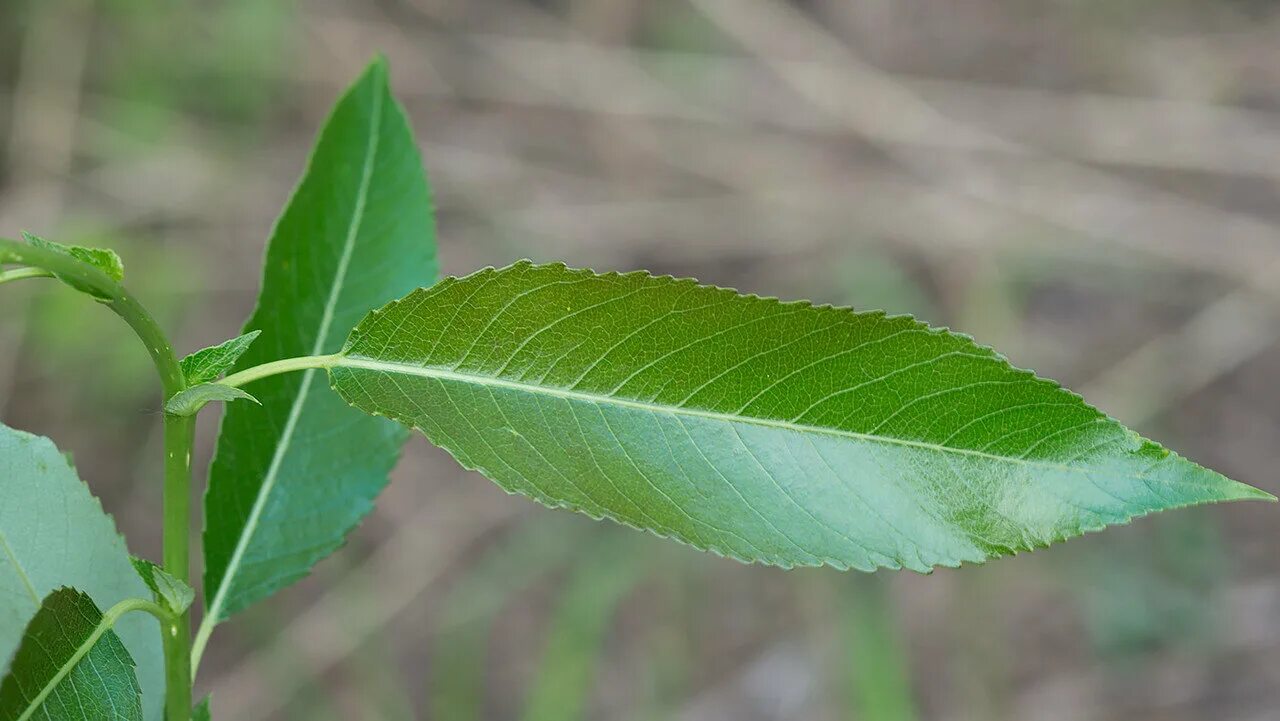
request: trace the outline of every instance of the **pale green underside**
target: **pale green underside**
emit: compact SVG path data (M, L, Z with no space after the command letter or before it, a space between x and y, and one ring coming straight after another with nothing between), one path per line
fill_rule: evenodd
M352 405L417 427L436 443L507 490L599 517L607 517L737 559L775 564L927 570L1028 550L1155 511L1191 504L1270 496L1191 463L1132 433L1057 385L1011 366L1003 357L961 335L930 328L910 318L766 299L642 273L618 275L523 263L439 283L374 312L355 329L331 378L334 388Z
M125 599L149 596L148 588L134 570L127 548L111 519L65 457L50 440L0 425L0 528L0 675L5 674L29 622L36 613L42 599L57 588L70 585L88 594L100 608L107 608ZM137 663L137 676L143 690L147 719L159 719L162 712L164 684L161 639L157 622L145 614L129 614L116 625L120 637Z
M7 720L25 718L42 721L140 721L143 717L140 688L134 672L134 662L114 631L108 630L72 665L76 652L89 640L104 618L101 611L88 596L72 588L62 588L48 595L28 628L12 672L0 685L0 718Z

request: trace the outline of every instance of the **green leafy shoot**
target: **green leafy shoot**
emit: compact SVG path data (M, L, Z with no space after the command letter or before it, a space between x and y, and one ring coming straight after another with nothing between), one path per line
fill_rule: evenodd
M23 231L23 239L32 246L64 254L86 263L101 271L113 280L119 282L123 280L124 270L122 261L114 250L65 245L47 240ZM110 300L97 291L75 280L57 276L73 287L100 300Z
M186 611L194 599L195 592L189 585L174 578L160 567L149 561L132 556L131 560L140 577L151 590L156 601L175 615L179 615Z
M120 616L138 606L127 601L112 608L105 616L85 593L69 588L61 588L48 595L27 628L10 673L0 684L0 718L15 721L37 718L61 721L138 721L142 719L141 689L135 675L133 660L111 627Z
M196 385L213 381L229 371L259 335L261 331L255 330L224 342L220 344L202 349L187 356L181 360L181 366L188 385Z
M258 399L242 389L218 383L201 383L178 393L171 397L165 404L165 412L179 417L192 416L209 403L217 401L226 402L244 399L260 405Z
M164 389L164 568L130 556L112 521L50 440L0 427L0 721L210 720L208 696L192 707L192 681L216 624L309 574L371 510L412 429L420 431L465 467L544 505L613 521L743 562L862 570L958 567L1029 551L1158 512L1192 505L1276 497L1191 462L1128 429L1053 381L1039 377L971 338L906 317L766 298L647 272L605 273L526 261L439 281L432 195L407 116L392 94L386 60L376 59L339 100L321 129L304 173L268 240L259 299L240 336L179 359L153 315L121 285L124 264L112 250L58 244L24 232L24 242L0 238L0 283L51 276L105 303L145 343ZM443 603L439 645L450 657L432 665L431 710L444 719L482 718L487 639L503 607L561 566L571 564L524 711L526 721L585 718L612 616L650 569L650 561L623 540L584 544L588 533L548 526L536 532L518 528L509 547L483 557ZM850 708L868 719L904 721L917 715L884 587L875 583L845 618ZM190 635L190 487L195 415L210 402L226 402L203 503L205 611L193 639Z

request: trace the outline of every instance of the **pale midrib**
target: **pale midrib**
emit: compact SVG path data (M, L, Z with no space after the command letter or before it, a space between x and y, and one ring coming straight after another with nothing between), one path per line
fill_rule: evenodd
M36 711L43 709L43 703L53 691L88 654L103 636L114 627L119 619L128 612L142 610L152 614L163 624L173 622L173 618L164 618L155 603L141 599L125 599L112 606L96 623L93 630L34 697L29 701L24 713L15 721L28 721ZM95 666L95 672L106 689L106 684ZM65 626L62 627L64 638L71 639L66 633ZM114 701L108 694L108 700L114 708ZM72 690L78 695L78 690L73 685Z
M3 531L0 531L0 544L3 548L6 556L17 571L24 584L27 591L37 608L41 605L41 600L37 593L31 580L25 569L18 559L7 538Z
M519 382L490 376L462 373L449 369L383 360L359 356L340 356L334 358L328 366L368 370L445 380L543 395L557 398L618 406L646 411L699 418L729 423L742 423L801 433L817 433L880 444L901 446L980 458L1005 463L1075 472L1085 472L1081 467L1040 460L1032 460L994 454L976 450L951 447L932 443L795 423L788 421L737 415L678 406L642 402L628 399ZM1108 420L1100 416L1099 423Z
M312 368L304 372L299 392L291 408L278 446L235 549L221 580L218 591L202 624L201 635L207 637L206 623L210 628L219 621L228 590L259 523L268 498L278 478L280 468L291 444L297 424L309 393L312 379L318 369ZM312 350L312 355L320 355L324 349L354 249L355 241L362 222L379 141L383 98L382 93L376 91L370 117L371 131L362 168L361 180L351 221L348 227L343 249Z

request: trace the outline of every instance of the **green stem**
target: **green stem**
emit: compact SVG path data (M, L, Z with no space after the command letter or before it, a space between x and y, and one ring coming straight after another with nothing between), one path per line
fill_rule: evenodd
M0 284L27 278L48 278L53 277L52 273L39 268L23 267L5 271L0 271Z
M174 578L190 583L189 554L191 453L194 440L195 416L183 417L164 414L164 443L165 449L163 505L163 567ZM190 640L191 628L189 612L185 612L163 633L166 663L166 720L187 721L192 705L193 673L190 664Z
M53 690L90 651L104 634L113 627L120 617L131 611L144 611L159 619L162 629L169 627L177 620L171 612L155 603L144 599L133 598L120 601L105 612L95 629L66 662L28 704L25 711L16 721L26 721L31 717Z
M169 340L151 314L120 284L96 268L62 253L0 238L0 262L10 262L46 271L92 289L100 299L128 324L145 345L160 378L166 400L188 387L179 361ZM189 520L191 453L194 434L194 419L164 414L165 448L163 514L163 564L166 571L178 580L189 582ZM190 624L189 611L167 623L163 636L166 666L166 721L188 721L191 709Z
M294 357L271 362L249 368L227 376L217 382L223 385L238 387L263 378L284 373L315 368L322 368L327 369L338 365L343 357L341 353L326 355Z

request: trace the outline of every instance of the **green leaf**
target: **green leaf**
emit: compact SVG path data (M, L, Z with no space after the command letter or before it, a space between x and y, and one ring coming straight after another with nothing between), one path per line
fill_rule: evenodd
M141 691L135 674L134 661L89 595L70 588L61 588L48 595L27 628L10 673L0 685L0 718L22 721L33 718L55 721L142 721Z
M524 262L503 270L488 269L414 293L367 316L329 367L333 386L354 406L419 428L468 468L478 470L505 488L545 503L615 520L730 557L785 566L827 564L841 568L907 567L918 571L985 560L1039 547L1158 510L1214 501L1272 497L1191 463L1126 429L1058 385L1011 366L1003 357L969 338L898 316L766 299L645 273L606 274Z
M307 170L270 238L259 302L245 329L265 333L236 363L241 369L284 358L335 352L364 312L436 279L435 234L429 189L407 118L389 93L387 64L379 59L338 102L319 137ZM305 575L312 565L332 552L372 506L400 452L407 432L395 423L367 416L346 406L327 386L322 374L313 372L264 379L245 386L263 405L232 404L226 410L210 475L205 514L205 585L209 618L216 622Z
M255 330L217 345L199 350L183 358L180 363L188 385L195 385L215 380L230 370L262 331Z
M156 564L133 556L131 560L136 571L150 590L155 600L177 616L183 614L194 599L194 590L187 584L173 577Z
M194 415L208 403L217 401L228 402L242 399L249 400L256 404L261 404L257 398L240 388L218 383L203 383L188 388L172 396L165 404L165 412L177 416L189 416Z
M31 245L67 255L93 266L117 282L122 281L124 273L122 260L114 250L65 245L47 240L23 231L23 238ZM105 299L102 295L93 289L77 281L57 276L69 285L96 298Z
M88 594L99 607L108 608L125 599L149 596L147 586L133 569L127 549L112 520L77 475L69 461L50 440L0 426L0 499L21 499L20 503L0 502L0 674L4 674L29 622L40 608L40 599L59 587L73 586ZM164 678L160 632L154 618L132 613L121 619L114 629L138 664L137 674L143 691L147 719L160 719L163 702Z

